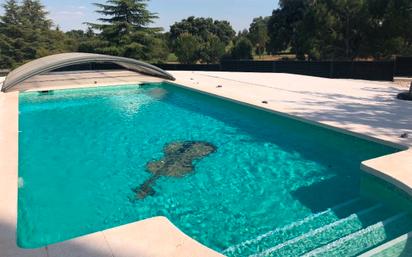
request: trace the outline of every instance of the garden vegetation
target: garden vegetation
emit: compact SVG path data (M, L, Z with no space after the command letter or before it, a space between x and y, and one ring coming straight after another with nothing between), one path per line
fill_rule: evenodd
M97 23L85 22L88 26L86 30L73 30L64 32L48 18L48 13L39 0L7 0L3 5L3 14L0 18L0 68L13 68L26 62L47 55L72 51L117 55L157 63L174 61L187 64L200 63L216 63L224 59L251 59L258 56L288 53L300 60L320 60L389 59L396 55L412 55L412 0L280 0L278 8L268 17L257 17L251 23L249 29L236 33L228 21L197 17L189 17L173 24L168 32L152 26L157 14L148 11L147 0L107 0L105 4L95 4L97 13L101 16Z

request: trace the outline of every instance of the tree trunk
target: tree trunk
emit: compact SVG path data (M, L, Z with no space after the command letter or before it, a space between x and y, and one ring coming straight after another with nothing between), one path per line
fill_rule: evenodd
M350 31L349 16L348 12L346 12L346 16L345 31L345 40L344 38L345 44L345 52L346 58L350 59L349 58L350 52Z

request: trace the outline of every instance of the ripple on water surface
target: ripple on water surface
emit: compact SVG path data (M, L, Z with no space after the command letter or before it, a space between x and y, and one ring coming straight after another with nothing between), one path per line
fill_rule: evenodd
M297 220L357 196L359 188L359 164L363 160L395 151L391 148L224 101L166 84L154 84L141 87L132 86L92 89L55 91L53 95L22 94L20 98L19 171L19 194L18 239L20 246L35 247L154 216L164 215L186 233L210 247L220 250ZM136 194L133 190L153 175L145 167L149 161L161 160L164 156L164 147L169 144L183 141L208 142L216 147L216 151L200 159L194 160L194 171L182 177L159 176L153 186L155 193L140 200L131 200Z

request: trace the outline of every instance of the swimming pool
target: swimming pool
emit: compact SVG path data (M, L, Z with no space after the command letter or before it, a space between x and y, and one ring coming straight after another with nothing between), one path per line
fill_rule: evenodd
M154 216L166 216L185 233L209 247L228 255L243 256L256 254L260 256L301 254L325 247L337 239L352 235L381 221L402 222L404 230L411 228L410 219L400 215L397 210L360 198L360 161L399 151L394 148L216 98L165 83L53 91L49 93L20 93L19 140L18 244L28 248L37 247ZM200 158L194 158L193 167L179 160L191 145L187 142L201 142L214 147ZM182 164L188 170L185 176L156 176L147 188L144 184L154 177L151 172L166 164L173 168ZM186 141L185 150L168 151L168 146L182 146ZM392 237L405 231L394 231ZM390 239L387 235L377 243ZM313 243L311 249L305 239Z

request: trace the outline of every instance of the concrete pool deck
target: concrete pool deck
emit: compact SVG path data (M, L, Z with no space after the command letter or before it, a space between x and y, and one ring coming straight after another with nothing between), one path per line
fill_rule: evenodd
M401 90L395 83L329 79L287 74L260 73L199 72L180 71L171 73L178 79L174 82L182 86L270 111L366 138L401 147L406 151L366 161L362 164L364 170L380 177L396 185L412 195L412 150L406 150L412 146L412 102L399 101L394 98ZM222 256L186 236L163 217L154 218L99 232L35 250L20 250L16 245L18 157L18 91L7 93L0 93L0 257L17 256L140 256ZM148 82L158 82L162 80L124 71L107 72L69 74L65 73L35 77L21 85L20 91L29 91L124 84ZM400 138L403 133L411 133L409 138Z

